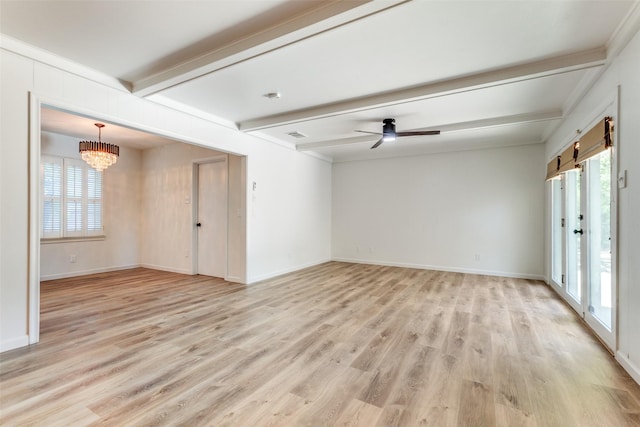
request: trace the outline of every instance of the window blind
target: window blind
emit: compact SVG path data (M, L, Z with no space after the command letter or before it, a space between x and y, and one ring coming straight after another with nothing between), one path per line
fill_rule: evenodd
M102 173L95 170L79 159L70 159L51 156L42 156L41 163L41 210L42 214L41 223L41 238L85 237L101 235L103 231L103 208Z
M102 174L94 169L90 168L87 171L87 232L91 233L102 232Z
M65 210L65 222L64 233L65 237L82 236L83 224L83 184L83 169L81 165L76 165L74 161L69 159L65 159L65 185L66 189Z
M42 213L41 230L41 236L48 238L58 238L62 236L62 159L44 156L41 163L41 183L42 193L41 209Z

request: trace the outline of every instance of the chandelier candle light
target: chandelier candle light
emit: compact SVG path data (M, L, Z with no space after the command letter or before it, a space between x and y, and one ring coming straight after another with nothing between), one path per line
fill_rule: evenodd
M82 159L99 172L116 163L119 155L119 146L107 143L101 141L101 129L106 126L101 123L95 123L95 125L99 130L99 141L81 141L79 144L79 152L81 153Z

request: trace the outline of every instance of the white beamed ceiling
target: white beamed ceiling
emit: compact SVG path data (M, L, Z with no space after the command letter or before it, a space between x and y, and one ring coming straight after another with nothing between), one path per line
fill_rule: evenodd
M64 1L1 1L0 20L4 48L21 42L95 70L123 83L136 95L226 123L264 139L283 143L338 161L342 161L543 142L612 58L610 53L619 49L638 28L638 1L398 1L119 1L68 2ZM407 138L369 150L378 137L355 132L359 129L377 133L385 117L396 117L398 131L432 129L443 130L440 136ZM279 91L280 99L267 99L263 94ZM307 138L291 138L290 132L303 133ZM64 128L57 114L55 129Z

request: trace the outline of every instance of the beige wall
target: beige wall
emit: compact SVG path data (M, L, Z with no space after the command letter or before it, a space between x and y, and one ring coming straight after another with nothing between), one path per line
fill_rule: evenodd
M139 221L140 209L140 183L141 151L121 147L121 155L117 163L103 172L104 197L105 201L104 212L105 239L79 242L45 243L40 245L40 278L46 280L134 267L139 265L140 237ZM79 158L77 138L42 131L41 138L41 153L71 158ZM69 262L72 255L77 262Z
M187 274L192 274L192 243L193 223L192 216L193 161L226 155L216 151L182 143L176 143L145 150L142 159L142 179L140 227L142 231L140 261L142 266ZM232 234L239 232L233 229ZM235 275L242 274L236 271Z

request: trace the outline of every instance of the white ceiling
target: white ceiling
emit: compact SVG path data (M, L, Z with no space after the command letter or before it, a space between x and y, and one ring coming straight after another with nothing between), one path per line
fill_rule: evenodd
M265 139L279 141L341 161L543 142L637 29L638 1L527 1L403 1L399 0L357 1L266 0L202 1L0 1L0 29L5 40L15 39L73 61L119 80L134 94L218 120ZM440 136L410 137L369 150L378 137L354 131L378 132L385 117L396 118L398 131L440 129ZM43 128L80 137L72 118L55 111L43 117ZM154 144L138 134L137 148ZM268 100L263 94L279 91L281 98ZM287 134L295 131L307 136L299 139Z
M61 134L77 138L79 140L89 140L98 141L99 137L99 132L95 124L100 123L105 125L101 132L101 141L109 143L113 143L118 145L141 150L177 142L177 141L131 128L88 117L50 108L43 108L41 112L41 128L43 131Z

